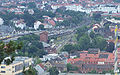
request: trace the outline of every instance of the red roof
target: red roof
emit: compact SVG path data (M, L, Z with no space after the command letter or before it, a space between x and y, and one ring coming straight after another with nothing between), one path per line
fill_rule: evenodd
M53 26L55 26L56 25L54 21L51 19L52 20L48 19L45 19L45 21L47 21Z
M54 26L56 25L54 21L53 20L49 20L49 23Z
M80 58L71 59L73 58L71 58L67 60L67 62L73 64L78 61L82 61L85 62L90 63L94 62L92 63L97 64L97 62L108 62L106 63L110 62L114 62L114 53L105 52L105 53L93 54L84 53L80 53ZM99 58L99 55L101 54L108 54L108 57L106 58ZM118 56L119 61L120 60L120 56ZM120 52L120 48L118 48L119 51L117 52Z
M107 40L107 42L113 42L114 44L115 40ZM120 40L118 40L118 43L120 43Z
M42 69L46 69L45 68L43 64L39 64L39 65Z
M59 20L65 20L61 17L55 19Z

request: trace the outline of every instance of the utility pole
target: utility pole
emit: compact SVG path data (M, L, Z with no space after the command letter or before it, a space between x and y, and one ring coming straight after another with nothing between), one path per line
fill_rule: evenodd
M115 46L114 59L114 71L115 75L117 75L117 74L119 71L117 67L117 58L118 60L117 55L117 48L118 36L118 30L117 32L118 28L116 24L115 31Z

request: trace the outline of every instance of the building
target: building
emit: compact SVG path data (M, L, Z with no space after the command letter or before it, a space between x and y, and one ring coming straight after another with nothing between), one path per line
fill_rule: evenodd
M2 62L0 66L0 75L21 75L23 71L24 66L26 71L27 70L28 70L30 65L32 64L32 58L24 57L15 57L15 59L12 64L8 65L7 65Z
M45 31L41 33L40 34L40 41L43 42L47 42L48 40L48 33L49 32Z
M43 75L43 74L45 71L44 65L40 64L39 64L34 67L37 71L37 75Z
M114 69L114 56L115 58L114 54L114 50L113 53L105 52L99 52L99 49L89 49L89 51L81 51L80 56L79 58L69 58L67 61L67 63L71 63L73 65L78 67L79 69L78 73L79 72L82 73L86 73L90 72L94 70L96 70L97 73L102 73L104 71L109 71ZM118 67L120 67L120 55L119 57L120 53L120 48L116 49L118 50Z

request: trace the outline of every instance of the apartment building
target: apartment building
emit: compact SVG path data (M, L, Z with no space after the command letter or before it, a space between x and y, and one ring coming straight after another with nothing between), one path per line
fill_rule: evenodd
M32 58L24 57L15 57L15 59L12 64L8 65L7 65L3 63L0 65L0 75L21 75L24 67L25 67L25 70L28 70L30 65L32 64Z

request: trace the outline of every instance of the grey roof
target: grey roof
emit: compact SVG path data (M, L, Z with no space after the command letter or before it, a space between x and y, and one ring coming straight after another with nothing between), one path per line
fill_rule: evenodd
M37 70L38 74L38 75L42 75L43 72L44 74L44 69L43 69L38 65L37 64L34 68Z
M8 27L10 26L1 25L0 28L0 32L9 33L14 31L14 28Z
M43 46L45 47L49 47L50 45L44 42L42 42Z
M100 53L99 58L108 58L108 54L101 54Z
M89 48L88 51L89 54L96 54L101 50L98 48Z

